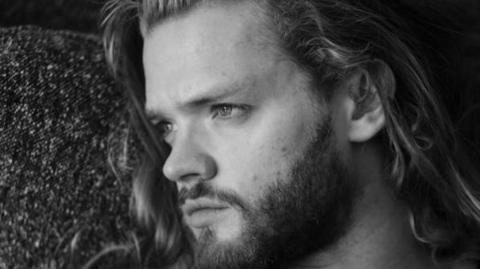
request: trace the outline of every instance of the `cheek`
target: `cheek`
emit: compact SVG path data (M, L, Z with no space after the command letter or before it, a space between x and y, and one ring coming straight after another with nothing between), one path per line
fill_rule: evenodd
M288 169L287 159L279 157L281 151L274 146L268 144L258 145L249 144L251 145L240 148L228 157L223 159L221 164L222 170L218 180L215 184L222 189L230 189L240 196L247 202L253 202L274 182L279 179L286 177L286 172Z
M220 164L221 172L218 183L220 188L225 188L233 190L245 200L251 202L258 200L261 195L273 184L279 180L288 180L290 170L295 160L299 159L304 151L305 146L312 138L311 123L306 123L305 118L301 119L291 118L290 119L280 118L270 124L264 123L260 125L263 127L250 132L249 135L237 140L230 140L230 154L220 154L226 157L221 159Z

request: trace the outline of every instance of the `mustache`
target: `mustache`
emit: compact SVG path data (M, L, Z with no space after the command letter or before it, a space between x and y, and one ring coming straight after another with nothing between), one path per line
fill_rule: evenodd
M208 184L202 182L195 185L191 189L183 188L179 190L178 197L178 202L180 206L184 204L189 199L194 200L200 198L208 198L218 200L225 203L235 207L238 207L243 210L248 210L247 203L235 193L231 191L219 190Z

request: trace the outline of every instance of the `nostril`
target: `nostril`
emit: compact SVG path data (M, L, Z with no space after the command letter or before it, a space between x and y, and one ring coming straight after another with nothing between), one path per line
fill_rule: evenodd
M191 174L187 174L180 177L179 181L188 186L197 184L200 182L205 180L200 174L196 174L192 173Z

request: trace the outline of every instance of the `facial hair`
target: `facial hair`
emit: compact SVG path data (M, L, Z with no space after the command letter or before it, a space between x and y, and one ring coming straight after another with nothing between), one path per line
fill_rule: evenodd
M208 196L226 202L240 210L246 222L244 230L237 241L225 243L218 242L213 231L205 228L193 244L194 260L196 269L214 269L218 268L243 269L254 268L258 269L271 268L280 268L313 252L325 250L342 237L348 228L357 188L353 180L348 174L348 170L337 149L331 126L331 120L329 117L317 128L315 138L307 147L301 158L295 162L291 169L287 180L277 180L275 185L269 187L263 197L253 205L243 201L236 194L213 189L210 185L201 183L189 191L181 191L179 195L180 199Z

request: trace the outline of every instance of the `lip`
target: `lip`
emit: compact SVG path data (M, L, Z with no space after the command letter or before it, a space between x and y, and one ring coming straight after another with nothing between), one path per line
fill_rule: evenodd
M184 213L185 221L191 226L196 228L200 228L204 227L209 226L225 217L224 212L228 211L229 206L227 205L209 200L198 199L196 200L187 200L185 204L182 209Z
M187 200L182 208L183 211L185 215L190 217L190 216L201 211L205 211L212 210L212 211L224 209L228 208L228 206L224 204L209 200L205 199L197 199L195 200Z

